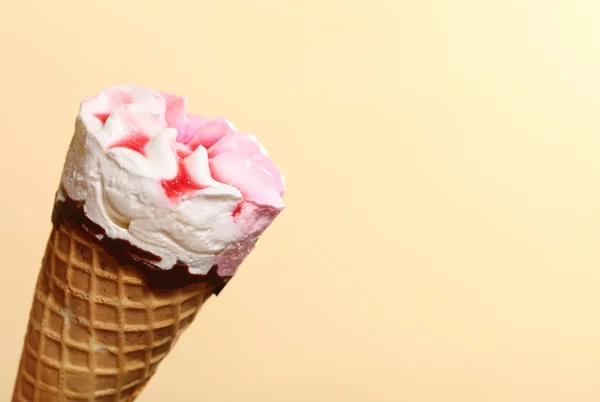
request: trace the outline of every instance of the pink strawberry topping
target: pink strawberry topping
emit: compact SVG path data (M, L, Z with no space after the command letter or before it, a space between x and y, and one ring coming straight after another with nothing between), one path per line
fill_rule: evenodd
M212 178L216 181L233 186L243 194L243 202L252 202L257 204L278 206L282 204L281 198L285 191L285 185L281 174L264 149L252 135L239 133L223 118L208 119L198 115L187 114L185 98L170 94L159 92L165 102L164 117L166 128L175 128L177 132L175 151L178 161L178 171L174 178L161 180L160 184L170 200L177 200L191 192L204 189L206 185L198 183L193 179L186 167L185 159L199 147L203 147L207 150L209 167ZM132 133L111 144L109 148L127 148L145 156L145 147L152 137L130 124ZM115 89L109 93L106 105L110 112L100 112L93 114L102 124L106 124L112 110L121 105L133 102L132 95L119 89ZM241 204L233 212L234 216L238 214L242 208Z

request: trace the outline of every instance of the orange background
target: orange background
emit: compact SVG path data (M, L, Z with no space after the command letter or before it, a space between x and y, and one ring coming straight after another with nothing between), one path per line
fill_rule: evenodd
M4 330L0 334L0 399L7 400L11 394L35 280L49 230L51 208L80 100L111 84L139 84L188 96L191 112L228 117L241 130L255 132L288 177L287 209L270 228L236 277L219 297L210 301L138 400L143 401L321 401L600 402L600 260L598 248L600 220L600 1L503 0L365 0L242 1L62 0L0 1L0 177L3 188L0 209L0 253L5 271L0 300Z

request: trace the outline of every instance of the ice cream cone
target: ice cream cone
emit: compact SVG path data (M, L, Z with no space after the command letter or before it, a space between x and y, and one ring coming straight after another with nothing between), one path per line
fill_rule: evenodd
M255 136L238 132L228 121L186 114L186 98L135 86L109 87L82 102L54 203L53 226L37 284L13 396L13 402L130 402L138 396L185 328L189 326L206 299L220 292L255 245L258 239L283 208L284 178Z
M190 324L204 302L213 292L211 282L203 281L168 290L160 290L149 287L140 268L120 265L91 236L80 229L64 224L54 227L50 236L37 283L12 402L56 402L79 401L112 402L131 401L136 398L181 334Z

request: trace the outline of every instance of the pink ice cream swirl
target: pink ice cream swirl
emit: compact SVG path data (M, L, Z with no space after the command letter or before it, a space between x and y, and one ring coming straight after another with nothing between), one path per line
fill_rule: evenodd
M253 135L239 132L224 118L209 118L186 113L186 101L183 97L136 87L110 87L83 102L80 115L87 132L100 143L107 160L117 160L121 166L135 165L125 177L138 170L143 173L139 184L132 179L131 191L122 183L110 184L113 179L108 172L100 181L105 188L100 190L104 195L92 197L92 185L87 184L93 175L82 178L89 166L65 168L63 184L69 196L76 199L82 197L106 200L101 208L111 212L94 212L94 204L90 202L91 215L115 237L125 238L140 247L150 246L151 250L165 257L164 269L168 269L174 258L180 259L178 247L190 255L197 252L200 257L188 257L187 263L199 273L204 273L211 266L217 265L219 275L231 276L253 247L259 236L284 207L283 198L285 185L283 177L262 146ZM202 228L196 232L188 230L185 216L191 216L189 205L196 199L202 201L204 206L196 210L208 217ZM211 213L210 195L220 191L228 192L234 202L223 203ZM153 230L166 234L176 244L165 246L147 233ZM124 193L129 192L140 194L127 195L128 199L142 200L139 207L113 200L122 196L115 188ZM169 222L160 228L163 216L184 216L180 225ZM127 225L112 225L114 218L104 218L112 214ZM146 176L154 177L155 187L147 180ZM198 232L199 241L189 238ZM86 145L87 152L93 154L91 146ZM86 194L80 187L90 187ZM228 211L227 217L223 216L223 207ZM149 218L156 218L148 225ZM104 162L99 163L101 171Z

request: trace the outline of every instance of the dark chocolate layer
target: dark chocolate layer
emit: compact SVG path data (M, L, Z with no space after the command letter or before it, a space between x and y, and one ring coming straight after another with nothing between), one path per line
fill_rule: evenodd
M169 270L159 268L155 263L161 261L161 257L133 245L129 241L121 239L112 239L106 235L106 231L87 216L84 209L84 203L68 198L64 201L57 201L53 209L52 221L55 226L65 224L77 227L90 235L94 240L102 245L107 252L117 260L119 264L132 266L140 269L146 279L148 286L154 289L171 289L180 287L193 283L208 281L213 290L213 294L218 294L232 277L220 277L217 272L218 266L214 264L206 275L197 275L189 273L189 267L184 263L179 261Z

